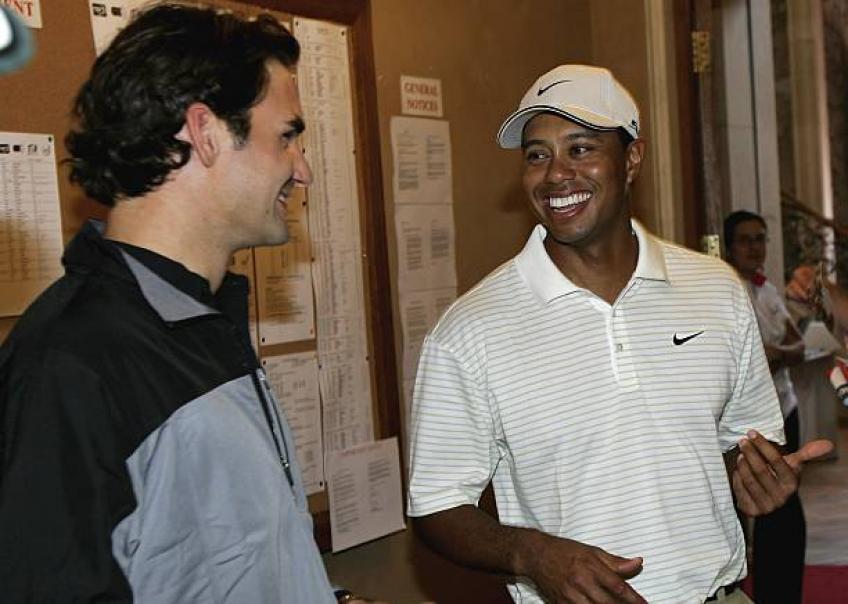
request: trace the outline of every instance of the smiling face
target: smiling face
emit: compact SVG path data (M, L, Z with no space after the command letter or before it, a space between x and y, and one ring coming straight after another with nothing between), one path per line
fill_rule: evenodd
M263 99L250 110L251 127L246 141L223 150L222 167L226 174L223 185L216 193L225 214L224 218L233 249L251 246L274 245L286 242L289 236L286 221L287 201L293 187L309 185L312 181L311 170L304 157L299 136L303 128L302 111L296 86L290 71L278 62L270 62L267 67L269 74L267 89Z
M617 132L592 130L555 114L543 113L531 119L525 126L522 145L524 160L523 182L532 210L556 242L577 247L591 244L624 233L629 236L630 230L629 220L630 216L627 198L629 186L638 173L644 148L641 140L634 141L625 149Z

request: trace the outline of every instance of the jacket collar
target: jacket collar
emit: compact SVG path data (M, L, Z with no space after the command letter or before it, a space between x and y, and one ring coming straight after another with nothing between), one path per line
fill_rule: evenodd
M220 314L219 310L199 300L159 274L149 265L103 237L104 223L91 220L86 222L78 235L71 241L63 257L63 262L69 270L89 271L93 269L99 270L125 281L136 281L146 301L165 322L175 322L213 314ZM218 293L230 295L234 289L247 291L243 278L228 273ZM159 261L173 263L175 272L190 274L181 264L159 255Z
M124 260L135 278L147 302L160 316L165 322L175 322L212 314L220 314L219 311L199 301L176 287L158 275L140 261L124 250L120 250Z

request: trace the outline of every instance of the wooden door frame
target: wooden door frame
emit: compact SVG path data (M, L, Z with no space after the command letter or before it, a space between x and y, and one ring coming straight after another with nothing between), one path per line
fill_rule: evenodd
M673 3L677 86L677 98L679 117L679 130L681 185L684 238L684 244L693 249L700 249L700 237L706 232L705 210L703 180L704 182L701 122L697 77L694 73L692 54L692 32L695 28L695 0L678 0Z

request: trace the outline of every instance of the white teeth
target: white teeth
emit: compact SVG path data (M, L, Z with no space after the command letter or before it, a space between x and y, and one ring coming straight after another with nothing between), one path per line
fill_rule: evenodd
M588 192L577 192L564 197L552 197L548 198L549 206L556 209L572 206L586 201L593 195Z

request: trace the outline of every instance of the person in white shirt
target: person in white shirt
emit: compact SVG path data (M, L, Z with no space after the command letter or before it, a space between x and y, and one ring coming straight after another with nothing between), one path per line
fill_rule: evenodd
M785 424L786 452L798 451L799 444L798 398L788 368L804 362L804 346L801 335L793 321L782 296L763 273L767 247L767 228L762 216L742 209L728 215L724 222L724 239L727 259L743 279L753 306L774 383L780 402ZM802 599L802 586L806 540L806 526L800 498L796 493L789 497L785 505L771 513L757 517L754 522L753 547L753 566L754 598L760 602L800 603Z
M522 148L524 188L539 223L522 251L453 303L423 344L414 392L410 434L409 515L418 534L433 548L461 565L512 575L511 596L519 602L746 602L736 583L745 575L744 539L735 513L728 472L741 509L754 516L777 509L795 491L802 464L832 448L831 443L812 443L785 458L771 441L783 442L782 418L748 298L736 274L726 264L655 238L630 216L629 194L645 153L637 104L607 69L565 64L539 77L501 127L497 138L502 148ZM482 490L493 483L498 520L477 508Z

